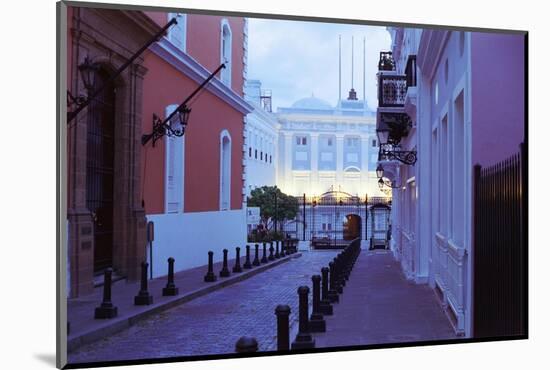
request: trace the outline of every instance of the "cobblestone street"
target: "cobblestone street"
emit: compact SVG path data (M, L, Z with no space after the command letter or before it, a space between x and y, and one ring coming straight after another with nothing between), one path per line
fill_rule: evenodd
M301 284L311 286L311 275L320 273L321 267L326 266L338 252L335 251L303 252L303 256L276 267L251 278L207 295L139 322L132 327L103 340L84 346L69 354L69 363L81 363L99 361L108 361L228 353L234 352L234 346L239 337L245 335L255 337L258 341L260 351L276 350L276 317L273 311L278 304L288 304L291 308L291 341L297 333L298 300L297 289Z

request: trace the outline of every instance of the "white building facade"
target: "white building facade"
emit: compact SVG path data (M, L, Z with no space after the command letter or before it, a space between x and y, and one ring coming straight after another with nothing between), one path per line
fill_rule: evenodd
M400 261L405 276L418 283L427 283L433 288L457 335L475 336L474 310L484 311L484 307L474 306L473 297L478 285L474 280L474 252L483 245L475 245L475 207L473 174L475 165L488 166L504 160L519 150L519 145L523 140L523 61L524 43L522 35L389 27L392 40L391 57L384 62L382 53L379 66L377 129L383 149L393 140L395 153L416 153L416 163L404 164L393 155L381 153L379 164L383 170L383 176L393 187L392 218L393 226L391 248L396 259ZM394 139L382 139L387 133L393 133ZM400 126L394 117L406 118ZM400 131L399 140L395 139L396 131Z
M472 281L470 255L472 235L471 226L468 220L472 220L471 197L471 173L465 165L470 162L471 136L467 129L471 126L469 103L471 97L468 81L470 77L468 59L469 34L462 32L449 32L443 35L432 30L389 28L392 38L392 50L395 71L380 71L379 83L389 75L401 77L406 81L406 92L402 98L403 107L395 108L407 114L410 119L409 133L401 139L400 146L403 151L416 152L418 160L412 166L382 157L380 163L394 188L392 213L393 231L391 247L396 259L400 261L405 276L417 283L427 283L433 288L457 335L471 336L471 309Z
M247 80L245 87L245 100L254 107L253 112L247 115L244 134L245 138L244 148L245 182L246 196L250 196L250 192L255 188L263 186L273 186L276 184L278 149L278 131L281 125L279 124L276 116L271 111L271 107L270 103L271 96L266 96L267 92L261 88L261 82L257 80Z
M342 100L334 107L322 100L312 96L297 101L290 107L279 107L277 114L280 124L278 139L278 159L277 182L282 191L288 194L298 196L305 194L309 196L317 196L329 191L340 191L356 196L384 196L377 187L375 170L378 156L378 147L375 131L375 113L369 110L365 100Z

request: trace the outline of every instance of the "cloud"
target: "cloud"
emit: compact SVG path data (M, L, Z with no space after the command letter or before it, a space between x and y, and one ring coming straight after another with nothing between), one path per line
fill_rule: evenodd
M372 110L376 107L376 75L379 51L389 50L391 41L389 34L384 27L281 20L255 19L251 18L249 23L248 64L248 78L261 80L263 88L272 90L274 108L288 106L298 99L313 95L327 101L332 105L336 105L338 98L338 37L342 36L342 98L345 99L351 86L351 40L354 36L354 73L353 84L359 98L363 99L363 38L366 38L366 92L367 102Z

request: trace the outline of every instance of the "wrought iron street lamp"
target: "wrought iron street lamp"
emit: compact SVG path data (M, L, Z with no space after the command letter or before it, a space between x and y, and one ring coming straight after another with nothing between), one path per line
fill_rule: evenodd
M97 74L99 70L99 65L92 62L91 57L90 59L87 55L85 59L78 67L84 86L87 92L87 95L82 95L75 96L70 93L70 91L67 91L67 103L68 107L75 107L75 109L80 109L84 106L88 104L89 98L94 92L95 84L95 79Z
M394 189L399 188L399 186L393 184L395 183L385 178L383 178L381 177L378 181L378 185L381 191L382 189L383 191L384 187L388 187Z
M142 135L142 145L146 145L151 139L153 147L154 147L156 141L165 135L170 137L171 136L182 137L185 132L191 110L188 105L192 98L196 96L198 92L204 88L220 70L226 67L226 63L222 63L219 67L206 78L175 110L163 120L159 118L156 114L153 114L153 129L151 133Z
M81 96L75 97L67 90L68 104L69 106L76 105L76 108L67 113L67 123L71 122L78 114L80 112L89 105L91 101L101 93L105 87L111 83L146 50L155 42L159 40L171 26L177 24L176 18L173 18L161 29L145 44L137 51L111 75L107 81L97 88L95 86L95 78L100 66L94 63L87 57L82 64L78 66L80 72L85 86L88 91L88 97Z
M378 178L382 178L384 173L384 171L383 167L379 164L376 169L376 174Z
M84 62L79 65L78 69L85 87L88 92L92 92L95 86L95 79L99 70L99 64L93 63L90 57L86 55Z

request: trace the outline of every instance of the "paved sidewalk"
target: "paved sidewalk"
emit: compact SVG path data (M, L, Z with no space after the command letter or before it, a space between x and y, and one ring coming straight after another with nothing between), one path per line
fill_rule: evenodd
M456 339L454 332L433 291L428 285L418 285L404 278L399 265L388 251L378 251L368 252L363 250L357 260L338 303L334 304L334 316L325 316L327 332L314 334L317 348L359 345L450 339Z
M291 307L290 326L291 339L297 334L298 299L297 288L301 285L311 285L311 275L316 274L334 258L338 251L312 251L302 253L302 257L295 258L250 278L151 316L122 331L69 352L69 363L83 363L99 361L108 361L231 353L238 338L245 335L257 338L260 351L276 350L276 317L273 311L278 304L287 304Z
M166 297L162 296L162 288L166 285L167 277L160 277L148 281L148 291L153 297L153 304L144 306L134 306L134 298L140 289L140 282L127 283L125 280L116 282L112 285L112 303L118 307L118 316L111 319L94 319L94 309L101 303L103 295L103 287L95 288L93 294L81 298L69 299L67 303L68 317L70 324L70 333L68 337L68 350L72 351L80 346L113 334L130 326L150 315L191 300L251 277L256 274L284 263L292 259L300 257L301 253L296 253L247 270L243 269L243 273L231 273L231 277L223 278L219 277L219 272L222 267L222 262L213 263L213 271L218 277L216 282L204 282L204 276L207 271L207 265L185 270L174 274L174 281L180 292L177 296ZM228 270L232 271L235 259L228 260ZM245 263L245 258L241 256L241 267Z

